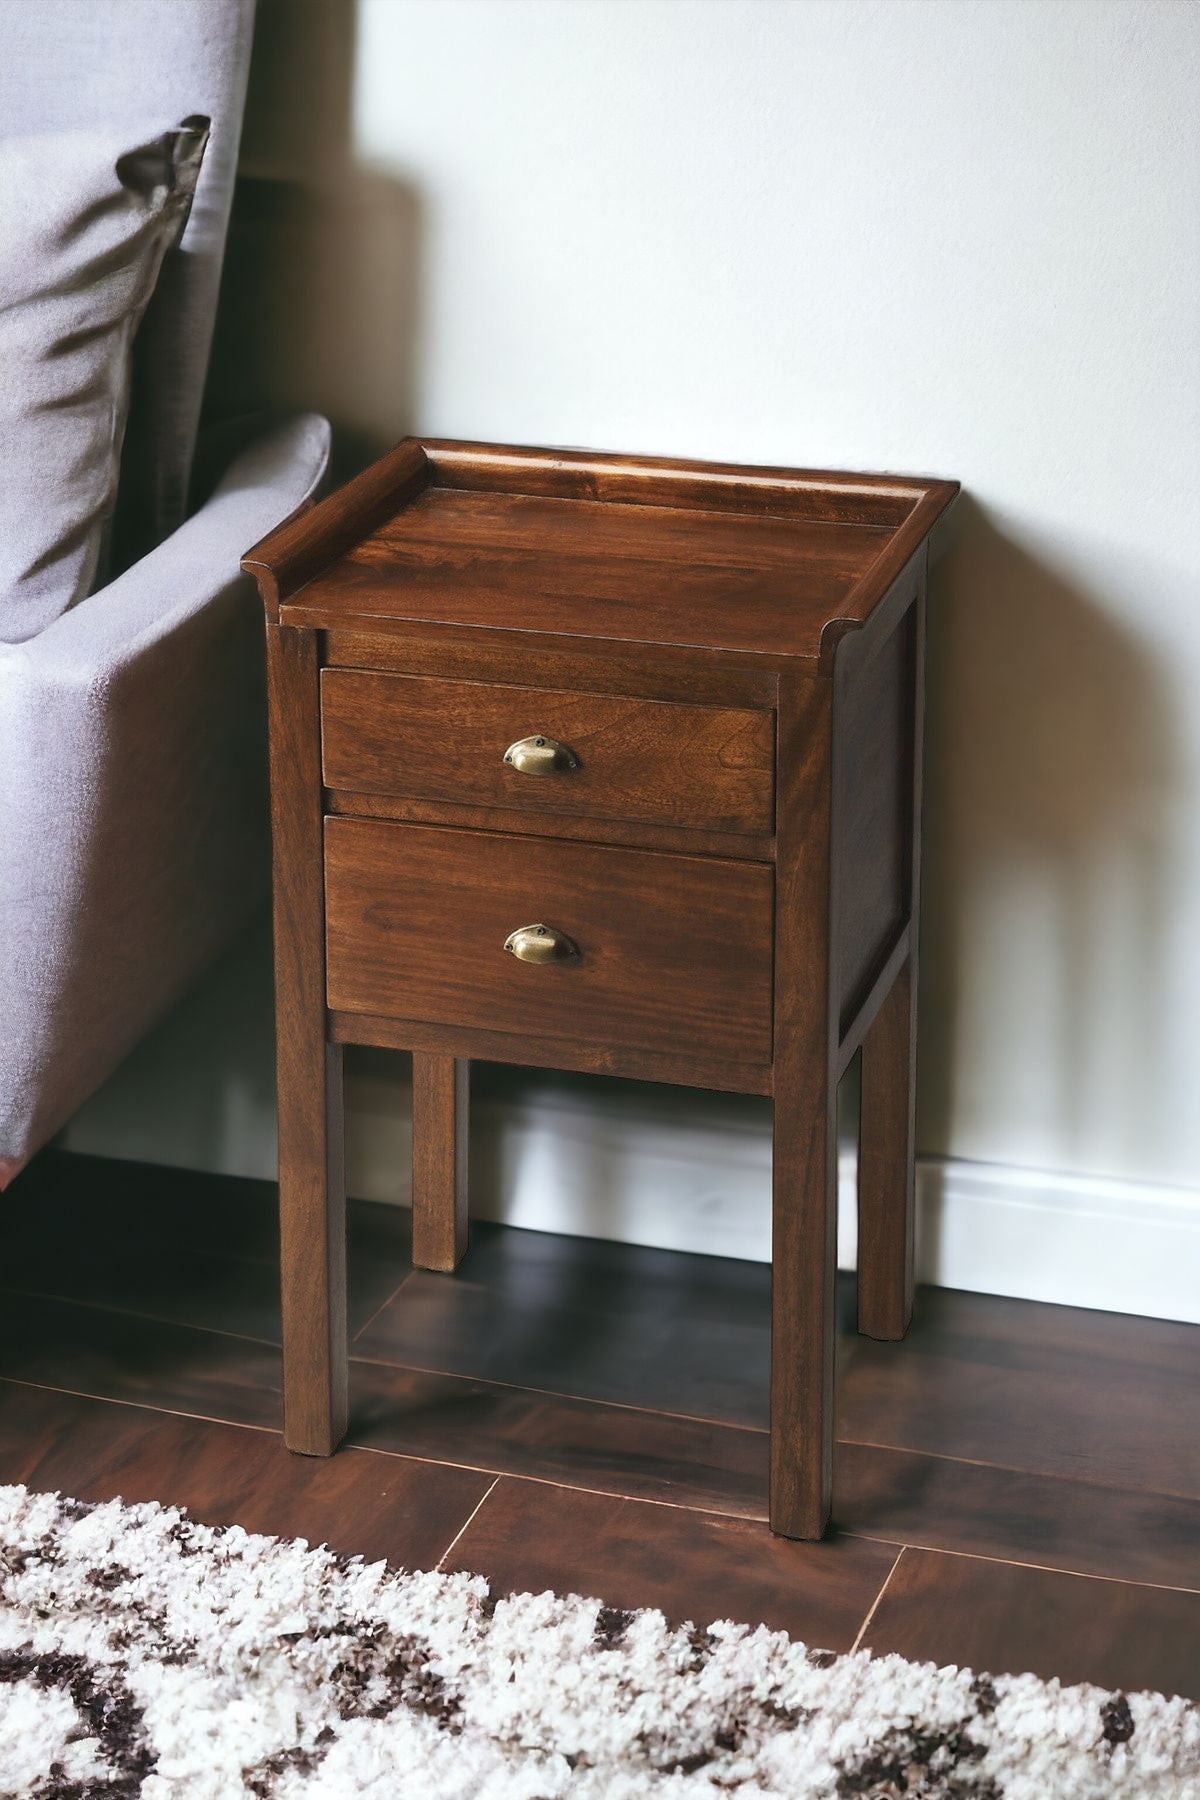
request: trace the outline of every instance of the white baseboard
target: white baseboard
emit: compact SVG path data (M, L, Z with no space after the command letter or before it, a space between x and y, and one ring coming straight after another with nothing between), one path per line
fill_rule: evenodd
M699 1108L696 1094L654 1089L640 1102L637 1084L591 1084L585 1089L555 1076L538 1081L525 1072L517 1082L480 1096L472 1111L472 1211L513 1225L758 1260L769 1258L770 1133L768 1103L713 1095ZM943 1286L1200 1323L1200 1191L957 1160L924 1158L918 1164L918 1271L920 1279ZM391 1081L359 1080L354 1087L350 1125L352 1192L380 1199L407 1199L408 1112ZM855 1267L854 1146L845 1144L840 1161L839 1265Z
M1200 1190L994 1164L931 1158L918 1162L920 1278L940 1285L1071 1305L1200 1323Z

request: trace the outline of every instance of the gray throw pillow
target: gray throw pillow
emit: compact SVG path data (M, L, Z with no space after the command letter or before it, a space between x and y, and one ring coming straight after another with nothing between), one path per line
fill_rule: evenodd
M89 592L98 574L114 500L129 397L132 344L164 257L186 222L207 137L208 120L188 119L181 128L143 137L111 128L0 138L0 642L30 639Z

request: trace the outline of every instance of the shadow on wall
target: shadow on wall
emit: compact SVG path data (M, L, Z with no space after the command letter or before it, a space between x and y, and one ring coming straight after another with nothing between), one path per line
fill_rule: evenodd
M293 0L260 0L241 154L208 392L208 408L215 418L255 411L321 410L333 421L336 480L352 474L404 435L412 420L417 341L421 212L416 190L401 180L356 165L352 137L352 95L356 26L356 0L322 0L320 5L296 5Z
M1027 1118L1086 1168L1090 1129L1107 1095L1120 1094L1122 1117L1109 1125L1135 1142L1157 1128L1158 1086L1153 1048L1167 973L1161 962L1166 869L1157 817L1177 759L1165 685L1146 648L1098 605L1007 536L972 498L964 495L953 513L947 548L930 583L919 1143L925 1154L989 1155L974 1127L978 1119L995 1135L1006 1129L988 1101L989 1074L1010 1097L1024 1085L1028 1111L1008 1124L1028 1142ZM979 1019L980 995L1001 1001L995 976L984 965L993 928L1015 991L1044 1027L1035 1047L1025 1020L1013 1045L1000 1018ZM1031 960L1028 982L1012 966L1014 925L1028 907ZM1019 1078L1010 1066L1014 1055L1028 1059Z

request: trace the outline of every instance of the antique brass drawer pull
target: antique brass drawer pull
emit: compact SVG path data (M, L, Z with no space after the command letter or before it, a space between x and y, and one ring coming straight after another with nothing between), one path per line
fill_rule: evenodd
M579 948L568 936L544 924L538 923L514 930L505 941L504 949L524 962L542 964L571 960L579 956Z
M578 766L578 759L569 747L547 736L540 734L523 738L511 744L504 754L503 761L523 773L542 775L568 771Z

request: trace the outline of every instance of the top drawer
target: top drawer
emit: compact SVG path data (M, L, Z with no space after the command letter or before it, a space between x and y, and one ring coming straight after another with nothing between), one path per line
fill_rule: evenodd
M320 678L324 784L333 789L733 832L770 834L774 828L774 715L769 711L328 668ZM528 739L534 741L506 762L506 753Z

